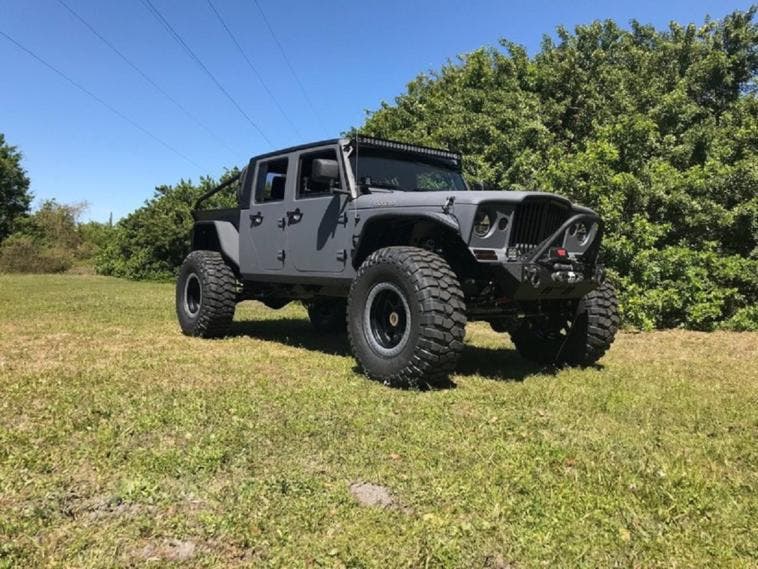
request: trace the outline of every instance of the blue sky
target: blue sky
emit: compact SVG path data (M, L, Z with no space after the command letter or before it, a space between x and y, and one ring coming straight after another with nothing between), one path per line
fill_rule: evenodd
M610 17L625 25L633 18L663 28L671 21L702 23L706 14L718 19L735 9L747 9L749 2L691 0L659 1L643 0L610 2L592 1L400 0L257 0L297 74L295 79L253 0L212 0L215 6L262 77L284 114L249 68L215 16L207 0L150 0L269 140L270 144L163 28L141 0L64 0L193 116L212 131L212 135L165 98L80 23L56 0L0 0L0 29L189 159L180 156L86 95L0 36L0 62L4 72L0 92L0 132L21 149L37 200L54 197L63 202L89 202L88 219L107 220L111 211L116 219L130 212L152 195L154 186L209 174L217 176L228 166L244 164L249 156L279 147L336 136L363 120L365 110L376 109L382 100L391 101L417 73L438 67L455 56L508 37L535 52L544 33L552 33L558 24L569 26Z

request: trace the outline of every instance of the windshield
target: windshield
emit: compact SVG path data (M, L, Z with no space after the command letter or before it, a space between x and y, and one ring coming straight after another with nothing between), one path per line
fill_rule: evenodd
M355 152L351 156L350 161L358 183L369 187L384 188L403 191L466 191L467 188L461 174L455 165L447 161L410 154L396 153L361 147L359 151L358 166L356 171Z

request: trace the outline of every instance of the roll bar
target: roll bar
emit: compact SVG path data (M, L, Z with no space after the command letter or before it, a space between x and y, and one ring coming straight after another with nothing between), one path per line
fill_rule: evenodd
M235 183L240 179L244 171L244 169L235 176L227 180L201 195L193 204L193 211L198 209L200 204L212 196Z

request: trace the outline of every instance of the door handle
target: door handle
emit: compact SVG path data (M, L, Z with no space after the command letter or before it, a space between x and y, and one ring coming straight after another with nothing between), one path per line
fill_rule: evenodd
M261 224L263 220L263 217L260 212L258 212L254 214L250 214L249 217L252 223L252 225L257 226Z
M302 213L298 207L297 209L288 211L286 213L290 224L294 223L298 223L302 218Z

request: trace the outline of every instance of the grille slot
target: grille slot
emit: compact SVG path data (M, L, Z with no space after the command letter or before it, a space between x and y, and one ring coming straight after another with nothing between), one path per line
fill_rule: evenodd
M522 254L527 253L535 248L559 228L562 223L569 217L569 211L563 204L549 199L535 199L522 202L517 206L514 216L514 223L510 238L510 246L518 249Z

